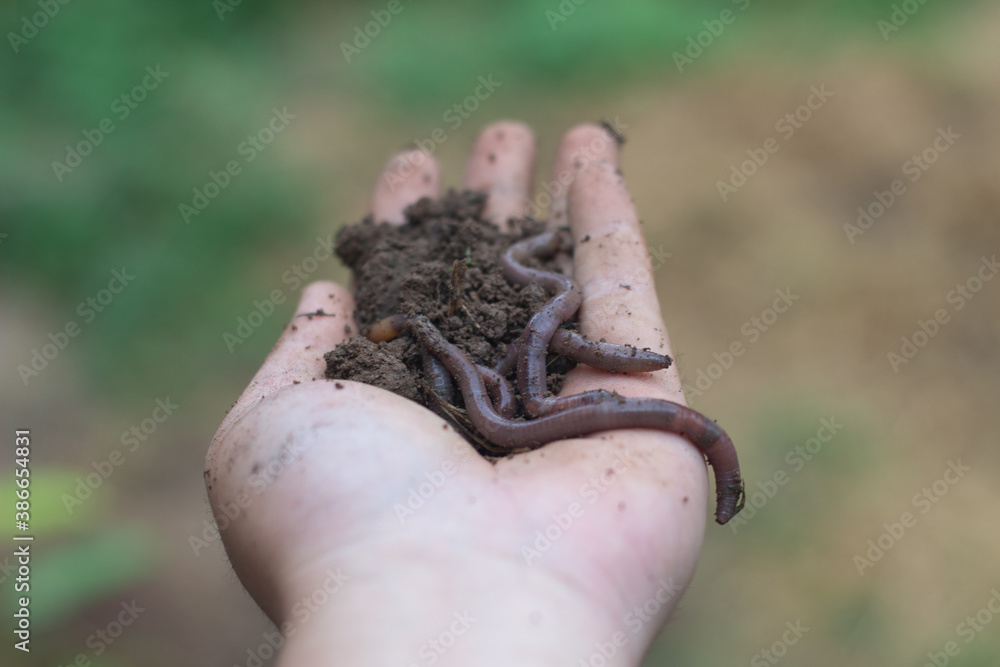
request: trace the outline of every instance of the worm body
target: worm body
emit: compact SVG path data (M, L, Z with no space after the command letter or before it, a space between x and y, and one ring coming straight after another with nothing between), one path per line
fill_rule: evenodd
M510 450L534 449L554 440L584 436L600 431L624 428L657 428L682 435L703 452L714 470L717 496L716 521L723 525L743 507L743 485L735 449L730 439L716 424L699 413L678 404L658 399L626 398L611 394L612 400L571 407L540 418L524 421L515 421L502 417L493 407L484 382L475 365L464 353L445 339L426 317L419 316L405 320L409 330L422 345L441 361L456 379L465 402L468 415L476 429L492 443Z
M397 314L385 318L375 323L369 330L367 334L368 339L376 343L389 341L395 338L405 331L407 326L406 317L401 314Z
M491 368L476 364L476 369L482 378L495 410L500 416L506 419L513 419L516 412L516 401L512 388L504 377Z
M435 357L428 350L424 349L421 354L422 358L422 364L425 378L432 392L444 401L450 403L454 403L454 386L452 378L446 367Z
M575 362L584 364L596 369L608 372L628 373L635 372L649 372L668 368L672 363L672 359L668 356L626 345L622 345L589 340L581 334L565 329L556 329L549 344L549 351L565 356ZM521 338L509 344L506 353L495 365L495 370L505 376L514 368L518 361L521 343Z
M546 397L546 356L549 344L560 324L572 317L582 304L582 293L579 287L568 277L527 267L522 263L531 256L541 257L550 256L561 248L561 239L557 231L549 231L513 244L503 255L501 264L504 275L512 283L523 286L535 282L554 295L529 321L521 338L517 368L518 385L525 410L532 418L550 412L557 398Z
M673 363L669 356L656 353L649 350L643 350L630 345L620 345L603 342L592 341L578 333L564 329L557 329L549 344L549 351L565 356L578 363L582 363L597 369L610 372L648 372L667 368Z
M508 344L505 355L496 362L494 368L501 376L506 376L515 368L520 355L520 350L521 340L520 338Z
M493 368L477 365L445 338L426 316L393 315L375 324L367 335L374 341L389 340L406 331L415 337L425 352L423 368L435 394L450 403L456 382L462 395L468 416L476 430L492 444L508 452L534 449L552 441L623 428L654 428L681 435L701 450L714 470L717 497L716 522L724 525L744 506L744 487L735 448L730 438L717 424L690 408L666 400L647 398L628 398L601 389L565 397L546 397L546 356L550 350L598 369L613 372L645 372L667 368L672 362L670 357L630 346L591 341L577 333L559 328L562 323L572 318L581 305L582 291L569 277L524 266L528 258L550 256L564 247L561 235L553 230L515 243L504 253L500 264L507 280L522 287L535 281L553 296L529 321L521 337L509 345L507 352ZM532 419L524 421L512 419L516 413L514 393L504 377L516 366L518 386L524 410Z

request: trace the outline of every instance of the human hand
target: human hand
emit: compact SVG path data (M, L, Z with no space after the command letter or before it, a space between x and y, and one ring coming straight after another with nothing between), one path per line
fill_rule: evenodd
M435 414L395 394L354 382L325 380L324 353L356 331L351 293L336 284L321 281L305 288L296 313L323 311L331 316L294 319L219 429L206 456L206 484L227 551L240 580L287 638L280 664L523 665L577 664L602 651L609 665L637 665L693 576L704 533L708 484L704 456L685 439L659 430L626 429L561 441L490 464ZM574 276L585 294L578 320L585 336L670 353L640 224L618 168L619 146L603 127L583 124L563 137L553 168L552 224L570 224L574 241ZM501 122L482 131L467 164L463 187L489 192L486 215L499 224L525 213L533 178L536 140L526 126ZM437 197L440 179L434 158L410 150L391 159L376 186L371 207L376 219L402 223L404 207L424 196ZM567 376L562 396L602 388L626 395L684 402L677 369L629 375L609 374L580 365Z

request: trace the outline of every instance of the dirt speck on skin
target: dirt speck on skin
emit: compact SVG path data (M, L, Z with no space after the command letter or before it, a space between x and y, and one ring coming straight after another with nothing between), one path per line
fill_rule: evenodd
M613 124L609 120L605 119L600 122L600 126L606 130L610 134L617 144L620 147L624 145L626 141L625 136L619 132Z
M355 318L363 335L378 321L393 314L424 315L476 363L491 366L507 351L507 345L521 336L528 321L551 297L537 284L517 288L504 278L499 258L514 241L543 232L544 223L529 219L516 220L514 233L506 233L482 217L487 198L482 192L451 192L436 201L425 197L405 210L406 222L396 226L367 217L359 223L340 230L336 246L339 257L355 272ZM387 389L429 407L434 407L422 370L421 349L409 334L377 345L360 335L346 340L325 355L328 378L354 380ZM573 363L560 355L550 355L548 368L549 390L555 394ZM463 265L461 305L449 316L449 303L453 301L455 261ZM546 270L560 272L558 257L533 264ZM460 393L456 391L457 408L463 406Z

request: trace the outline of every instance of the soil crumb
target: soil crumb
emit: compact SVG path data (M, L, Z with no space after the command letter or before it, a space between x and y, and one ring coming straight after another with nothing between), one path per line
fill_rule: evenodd
M481 192L450 192L438 200L424 198L407 208L402 226L376 221L370 216L339 231L335 251L353 272L355 281L356 319L361 331L326 354L327 378L359 381L392 391L427 407L438 408L424 380L420 348L408 334L377 345L363 336L375 322L397 313L427 316L451 342L464 351L474 362L491 366L506 353L508 344L520 337L530 317L551 298L537 283L521 288L510 284L501 273L500 257L513 242L544 231L545 223L528 218L515 220L513 233L502 233L496 225L482 218L487 196ZM550 355L548 368L549 390L558 393L565 374L575 364L560 355ZM557 256L534 265L558 273L566 259ZM464 406L456 389L457 408Z

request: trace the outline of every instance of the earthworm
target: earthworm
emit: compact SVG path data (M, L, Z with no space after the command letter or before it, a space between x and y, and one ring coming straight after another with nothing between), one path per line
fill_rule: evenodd
M637 372L648 372L668 368L672 363L672 359L668 356L626 344L622 345L590 340L577 332L565 329L557 329L549 344L549 351L565 356L575 362L584 364L603 371L624 373ZM519 339L509 344L505 356L500 359L495 366L495 370L505 376L514 368L518 360L521 340Z
M517 407L514 393L505 377L501 375L493 369L482 365L476 365L476 369L482 378L495 410L500 416L506 419L513 419Z
M519 338L507 345L506 353L495 363L494 368L499 374L506 377L515 367L519 358L521 339Z
M554 350L578 361L602 370L622 372L637 372L666 368L671 362L669 357L629 346L622 346L590 341L577 333L559 329L560 324L571 317L578 309L582 300L580 289L568 277L527 267L522 264L527 257L551 255L561 249L563 240L556 230L514 243L504 254L502 264L505 277L513 283L523 285L536 281L555 295L529 322L516 349L512 344L507 357L496 367L500 377L495 380L483 375L499 410L506 413L505 395L512 394L501 378L508 374L512 352L518 355L517 376L525 411L534 417L579 406L592 404L608 399L607 391L586 392L572 397L546 397L546 357L550 344L554 343ZM398 334L400 324L391 317L376 323L369 332L369 338L376 341L390 339ZM443 391L436 392L441 397L452 392L436 370L425 374ZM425 372L429 366L425 360Z
M511 419L515 416L517 407L514 393L504 375L492 368L477 364L476 369L482 377L490 398L497 413L504 418ZM439 360L428 352L425 347L422 351L422 356L424 373L433 392L447 403L454 404L454 389L453 380L449 372ZM594 390L571 396L561 398L550 402L547 414L578 406L594 404L614 397L616 394L603 390ZM396 336L406 329L405 320L392 326L384 319L381 323L382 328L379 332L382 336L394 331Z
M395 338L406 330L406 317L398 314L381 319L376 322L369 330L366 337L373 342L377 343L389 341Z
M622 428L657 428L681 435L698 447L713 467L717 494L716 521L723 525L744 507L744 489L735 448L727 434L711 420L685 406L661 399L625 398L613 392L597 390L566 397L546 397L545 357L554 338L559 352L604 370L626 372L631 363L634 369L653 370L670 365L669 357L627 346L595 343L575 333L557 328L578 310L582 296L578 287L567 277L526 267L521 263L531 255L543 257L559 250L562 241L556 232L548 232L514 244L503 256L502 265L506 279L521 286L535 281L555 296L530 320L521 339L510 344L506 355L497 364L498 375L487 384L491 369L474 364L463 352L447 341L426 317L395 315L378 322L368 334L374 340L386 340L408 330L424 348L436 357L457 381L471 423L489 442L512 451L534 449L554 440L583 436L601 431ZM502 389L510 390L503 378L516 358L518 382L525 410L534 420L512 421L513 408L499 411L493 405L506 406Z
M452 377L448 371L440 361L425 349L422 349L422 362L425 379L433 393L447 403L454 404L454 387Z
M520 340L517 367L518 384L525 412L532 417L538 417L579 407L601 403L609 398L608 391L596 390L568 397L547 397L546 358L551 342L562 323L574 316L582 301L582 292L572 280L565 276L524 266L523 262L530 256L543 257L558 251L562 246L562 238L557 231L550 231L514 243L503 255L501 264L505 277L514 284L523 285L536 282L555 295L529 321ZM566 335L561 337L571 351L608 368L600 354L601 350L581 336L576 338ZM654 357L645 356L644 360L658 365L670 359L650 352ZM617 361L635 357L614 349ZM615 364L615 370L621 370L621 365Z
M582 301L582 291L569 277L526 267L522 263L530 256L542 257L552 255L562 247L562 239L557 231L548 231L512 244L501 258L502 271L509 282L522 286L535 282L554 295L529 321L522 335L517 366L517 381L524 409L532 418L548 413L560 399L546 396L546 357L550 341L558 327L578 310Z
M511 419L515 416L517 406L513 391L506 379L491 368L476 364L476 369L482 377L488 393L496 411L504 418ZM424 374L432 391L440 398L447 403L454 404L454 386L452 377L445 366L425 349L422 354Z
M516 411L516 402L514 393L505 377L489 367L478 365L475 367L482 377L488 393L498 414L508 419L513 418ZM425 378L433 393L447 403L454 404L454 387L452 378L447 368L424 347L422 354L422 361ZM383 319L375 323L366 336L375 343L391 340L407 330L406 318L401 315L394 315Z
M601 370L613 372L647 372L668 368L672 363L672 358L649 350L643 350L631 345L622 345L590 340L576 332L564 329L557 329L550 342L549 351L563 355L574 361Z
M470 421L482 435L493 444L513 450L535 449L551 441L583 436L602 431L623 428L655 428L682 435L702 451L713 468L716 485L717 505L715 514L717 523L724 524L743 508L744 490L735 449L728 435L712 421L687 407L661 399L641 398L627 398L612 394L613 399L566 409L533 420L515 421L500 416L493 407L483 380L474 363L459 349L447 341L426 317L392 316L425 348L441 361L458 383Z

